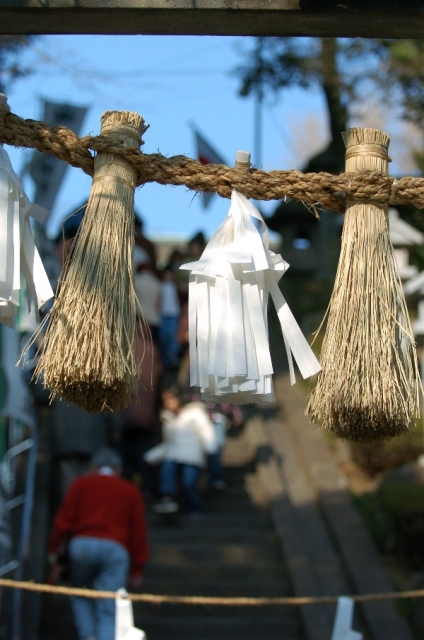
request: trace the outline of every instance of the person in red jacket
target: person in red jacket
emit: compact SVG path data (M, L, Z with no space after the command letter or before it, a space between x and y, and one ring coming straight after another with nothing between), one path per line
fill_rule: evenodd
M49 555L51 562L55 562L58 550L64 541L69 540L69 557L71 581L72 586L91 588L98 590L115 591L129 584L136 587L141 585L143 569L148 557L147 530L143 498L134 484L120 477L120 458L114 450L105 448L93 456L94 473L77 478L71 485L55 517L49 545ZM74 619L80 640L114 640L115 630L115 603L113 599L92 599L73 596L72 603Z

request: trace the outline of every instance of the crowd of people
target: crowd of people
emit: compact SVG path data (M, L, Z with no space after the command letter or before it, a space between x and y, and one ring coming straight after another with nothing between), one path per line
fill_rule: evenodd
M52 581L62 572L65 556L70 569L70 581L73 586L115 591L128 585L138 588L142 582L143 569L148 557L146 509L151 509L161 517L179 512L188 518L200 518L204 513L202 486L214 491L225 491L226 485L221 459L226 431L230 425L242 426L243 416L238 407L202 402L197 391L189 388L188 353L188 272L178 269L182 263L197 260L205 248L204 234L198 233L188 243L186 251L174 251L163 268L158 268L155 245L143 235L142 223L137 223L134 252L135 289L140 304L135 347L139 361L143 357L139 376L138 395L125 411L107 416L88 414L78 406L55 399L49 410L49 416L54 477L52 502L55 514L49 548ZM80 640L114 640L114 601L106 599L93 600L76 596L72 601L75 622ZM57 244L58 254L63 262L66 247L75 233L75 222L65 225ZM152 339L145 340L147 325Z

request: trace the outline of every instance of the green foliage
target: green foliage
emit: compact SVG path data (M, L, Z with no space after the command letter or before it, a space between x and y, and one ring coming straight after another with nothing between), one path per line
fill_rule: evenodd
M414 607L414 600L402 598L394 601L395 608L399 615L408 620L410 620L413 613Z
M381 552L393 554L404 559L411 569L421 569L424 565L424 549L422 543L424 532L424 487L404 482L388 482L382 484L376 493L367 493L353 498L353 502L360 514L364 525L372 537ZM405 610L405 614L409 614L409 610Z
M358 89L374 74L383 56L388 57L387 45L382 45L380 41L368 39L330 38L262 37L256 39L256 45L244 54L245 63L236 69L236 73L241 79L240 95L247 95L254 92L261 84L274 92L288 87L297 86L308 88L326 83L339 86L341 100L347 105L348 101L356 97ZM367 66L364 70L364 62Z
M241 81L240 94L247 95L257 92L259 88L266 88L274 92L293 86L308 88L313 86L332 87L333 94L338 96L339 104L349 114L356 99L366 99L371 90L379 95L384 102L401 108L404 118L420 124L424 114L424 40L402 40L351 38L287 38L281 37L265 38L256 38L255 46L244 54L245 62L235 70Z
M390 64L388 68L394 87L397 87L399 95L399 101L402 107L404 117L409 120L417 124L421 124L424 116L424 40L396 40L390 41L386 44L389 56Z
M384 511L390 516L396 518L402 518L414 515L422 515L424 524L424 486L412 484L407 482L388 482L381 485L378 492L378 497Z
M318 86L322 91L326 102L329 125L332 139L327 149L316 156L304 167L303 171L326 171L337 173L343 170L345 150L340 133L346 129L357 105L368 101L370 94L387 107L392 108L404 119L420 126L424 118L424 40L405 40L349 38L260 37L256 39L254 46L244 52L243 63L234 71L240 80L240 94L244 96L254 94L262 96L267 92L271 96L295 86L307 89ZM400 207L400 217L424 232L424 213L413 207ZM411 256L411 263L424 270L424 249L418 248ZM418 170L424 173L424 141L414 155Z
M393 534L393 549L405 558L412 569L416 570L424 568L424 550L422 542L424 537L424 486L409 482L393 481L381 484L377 496L382 509L388 518Z
M256 39L254 47L244 52L244 62L234 71L240 79L240 95L261 94L266 90L274 94L293 86L308 88L317 86L322 89L326 100L330 125L333 141L346 126L358 101L367 101L370 94L378 98L386 105L394 108L406 119L420 125L424 117L424 40L404 40L347 38L305 38L264 37ZM422 168L423 162L421 151L416 158Z
M390 538L392 534L391 526L390 522L381 507L375 493L369 492L361 495L353 496L352 500L355 507L359 512L365 527L375 541L378 547L383 550L387 547L387 542Z
M243 97L256 91L259 86L265 85L275 91L279 89L294 86L309 88L320 78L320 71L319 57L320 49L320 40L308 38L262 38L257 38L255 48L248 52L245 64L236 69L236 73L240 76L242 82L240 93Z
M22 65L19 59L22 50L29 46L33 39L28 36L18 36L0 35L0 91L5 92L12 81L29 73L30 69Z
M234 71L241 79L240 95L245 96L254 93L261 95L266 88L275 93L282 89L297 86L304 88L310 88L317 85L322 87L326 98L333 137L336 127L339 131L345 129L349 100L352 94L354 81L344 82L345 77L340 75L339 63L340 41L335 38L257 38L255 47L245 54L245 62Z
M400 467L402 465L415 460L424 452L422 428L417 428L404 435L384 441L373 442L369 443L350 443L350 447L352 458L358 465L369 473L376 474Z

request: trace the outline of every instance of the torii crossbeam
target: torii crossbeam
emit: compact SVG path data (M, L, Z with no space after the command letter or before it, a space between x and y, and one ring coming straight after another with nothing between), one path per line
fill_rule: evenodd
M363 0L251 0L0 0L0 34L115 34L279 36L422 38L424 33L424 5L422 0L372 0L367 2Z

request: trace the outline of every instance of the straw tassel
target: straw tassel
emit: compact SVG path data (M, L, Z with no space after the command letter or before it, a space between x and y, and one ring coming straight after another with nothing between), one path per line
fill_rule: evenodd
M342 239L341 252L333 292L327 312L327 326L320 357L323 369L311 394L306 412L326 430L348 440L365 442L387 438L407 432L419 415L420 379L414 340L399 274L390 238L387 207L350 200L348 196ZM389 136L379 130L352 128L344 136L346 147L346 172L366 170L387 173Z
M303 377L308 377L318 372L321 367L300 330L278 286L278 281L289 266L280 256L268 249L268 232L260 212L241 194L233 190L230 209L226 219L211 239L199 260L180 267L191 271L189 289L189 329L190 385L200 387L203 399L236 404L244 404L256 402L272 402L274 398L272 375L273 371L268 341L267 309L269 295L271 295L279 317L289 362L292 385L295 381L292 354L296 360ZM261 233L253 224L252 217L260 221Z
M135 360L133 352L136 318L136 297L133 281L132 255L134 240L134 192L136 181L136 170L123 156L110 153L99 153L95 159L93 184L85 214L69 259L60 278L58 294L52 310L36 375L43 375L44 386L50 389L53 397L58 395L92 412L116 411L128 405L136 389L139 364ZM139 148L141 141L141 135L145 129L143 119L137 113L106 111L101 118L101 134L120 138L125 146Z

